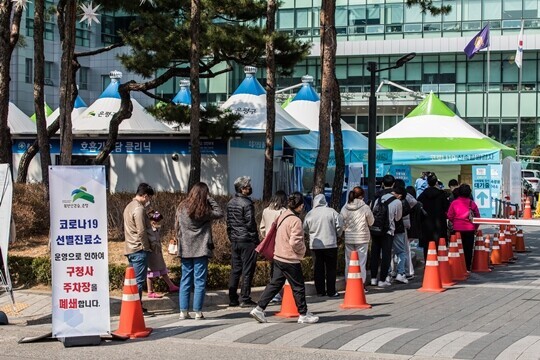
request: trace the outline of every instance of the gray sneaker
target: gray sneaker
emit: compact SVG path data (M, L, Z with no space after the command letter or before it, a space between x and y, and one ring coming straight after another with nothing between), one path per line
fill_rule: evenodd
M388 287L392 285L390 282L386 281L379 281L378 283L378 287L379 287L383 288Z
M188 311L180 311L179 318L180 320L191 319L191 317Z
M200 312L195 312L195 320L201 320L205 319L205 318L202 312L198 311Z
M316 323L319 321L319 317L312 314L313 313L308 312L304 315L300 315L298 319L298 323L302 323L311 324Z
M371 281L371 285L373 286L377 286L378 281L377 280L376 278L372 278Z
M398 274L396 278L396 281L404 284L408 284L408 280L405 275L406 274Z
M250 316L254 318L256 320L261 323L267 323L267 320L265 316L264 310L263 310L258 306L257 306L250 312Z

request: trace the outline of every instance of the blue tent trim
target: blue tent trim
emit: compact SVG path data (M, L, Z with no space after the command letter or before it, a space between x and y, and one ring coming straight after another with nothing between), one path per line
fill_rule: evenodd
M319 101L320 99L314 88L309 84L304 84L293 99L291 100L293 101L297 101L301 100L315 102Z
M75 109L82 108L87 108L88 106L80 96L77 96L75 101L74 106Z
M173 99L172 102L176 104L191 106L191 96L190 92L187 88L182 86L179 91Z
M233 95L245 94L254 95L258 96L266 93L263 87L262 86L255 77L251 76L247 76L235 91Z
M100 99L103 98L115 98L120 99L120 96L118 90L120 83L119 81L111 81L111 82L99 97Z

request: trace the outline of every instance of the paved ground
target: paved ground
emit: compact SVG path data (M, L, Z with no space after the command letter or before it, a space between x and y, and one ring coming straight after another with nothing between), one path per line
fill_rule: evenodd
M519 255L519 260L514 264L496 268L492 273L472 274L469 280L438 294L416 292L421 285L420 278L407 285L394 285L389 290L371 289L366 298L373 308L368 310L342 310L339 306L343 299L327 299L308 297L309 309L321 317L320 323L313 325L299 325L295 319L282 319L271 315L268 324L259 324L248 316L249 309L216 308L205 313L207 319L203 321L187 320L179 321L176 314L165 314L146 319L147 325L154 328L153 334L145 340L116 343L122 346L100 346L91 352L98 357L102 353L112 358L128 349L133 358L149 357L144 349L153 349L155 357L168 358L170 347L178 347L178 356L184 352L196 359L202 348L221 358L238 358L238 352L255 359L278 358L306 358L331 359L356 357L413 359L427 358L486 359L540 359L540 229L529 228L525 230L527 246L533 251ZM6 356L23 354L31 358L46 358L46 350L67 356L74 349L65 349L58 343L18 345L14 342L19 337L50 331L50 324L38 325L19 325L0 327L0 343ZM39 299L20 313L26 313L32 310L37 317L28 315L27 323L46 322L49 297L43 294L25 294ZM279 310L279 306L268 307L269 315ZM116 328L117 317L112 318L112 329ZM0 308L6 299L1 297Z

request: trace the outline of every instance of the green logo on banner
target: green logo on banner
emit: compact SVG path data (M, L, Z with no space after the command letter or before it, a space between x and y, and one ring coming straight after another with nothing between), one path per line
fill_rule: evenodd
M91 203L94 203L94 197L92 194L88 193L86 187L82 186L77 189L73 190L71 194L72 196L72 202L74 202L78 199L86 200L87 201Z

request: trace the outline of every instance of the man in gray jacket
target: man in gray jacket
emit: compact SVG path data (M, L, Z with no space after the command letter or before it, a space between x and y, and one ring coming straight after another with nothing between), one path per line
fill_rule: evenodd
M336 291L337 251L337 239L341 234L343 230L343 217L336 211L328 206L324 195L320 194L314 197L313 208L306 216L303 224L305 233L309 234L310 244L314 265L314 279L316 290L319 296L339 297L339 295Z

